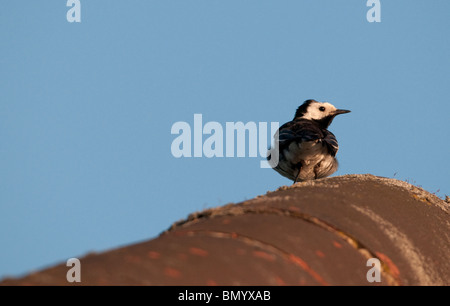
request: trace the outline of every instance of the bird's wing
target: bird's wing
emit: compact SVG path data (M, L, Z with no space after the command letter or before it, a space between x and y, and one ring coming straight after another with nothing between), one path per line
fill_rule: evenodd
M292 141L303 142L314 141L318 140L328 147L327 148L331 155L335 156L338 150L338 143L334 134L329 131L325 129L321 129L318 125L313 122L309 120L295 120L287 123L281 126L278 131L278 139L280 151L287 147Z
M280 148L287 146L293 141L301 142L319 140L324 138L324 135L322 131L319 127L309 120L295 120L287 123L280 127L278 134Z
M326 145L331 155L334 156L337 154L339 148L337 140L334 134L331 132L327 130L326 131L325 136L323 140L323 141Z

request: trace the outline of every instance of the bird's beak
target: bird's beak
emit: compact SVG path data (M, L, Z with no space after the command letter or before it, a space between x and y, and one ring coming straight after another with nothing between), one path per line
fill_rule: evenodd
M338 109L337 110L333 112L333 114L334 116L342 114L348 113L352 112L350 110Z

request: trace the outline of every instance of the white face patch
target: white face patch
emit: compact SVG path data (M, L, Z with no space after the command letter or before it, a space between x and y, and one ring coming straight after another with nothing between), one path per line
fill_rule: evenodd
M338 109L328 102L313 102L308 106L307 111L303 116L303 118L311 120L313 119L315 120L319 120L331 114Z

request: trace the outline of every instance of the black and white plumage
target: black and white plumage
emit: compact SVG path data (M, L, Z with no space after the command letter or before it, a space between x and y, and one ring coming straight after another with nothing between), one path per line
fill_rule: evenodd
M297 110L294 119L281 126L275 135L275 150L278 146L278 151L274 152L274 149L269 150L269 154L268 159L274 170L295 182L316 179L326 177L334 173L338 167L338 163L335 156L338 151L338 143L334 134L327 129L335 117L340 114L347 113L351 111L337 109L332 104L325 102L320 102L313 100L306 100Z

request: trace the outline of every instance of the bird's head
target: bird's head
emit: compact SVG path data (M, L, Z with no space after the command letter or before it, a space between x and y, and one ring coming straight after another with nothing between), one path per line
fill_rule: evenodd
M334 118L336 116L340 114L349 113L349 110L338 109L330 103L326 102L320 102L313 100L306 100L297 110L294 119L305 119L315 121L319 123L321 127L326 128L330 125Z

